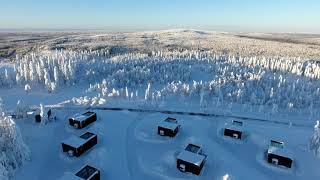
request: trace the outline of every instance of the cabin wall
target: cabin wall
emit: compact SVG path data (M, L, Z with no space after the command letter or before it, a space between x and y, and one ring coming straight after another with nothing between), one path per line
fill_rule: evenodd
M83 121L81 121L81 122L75 119L70 118L69 120L69 124L72 126L74 126L76 124L78 125L78 129L80 129L84 128L90 124L96 121L97 117L95 113L94 115L90 117Z
M186 172L190 172L196 175L199 175L200 174L204 164L204 162L201 163L200 166L198 166L194 164L184 161L180 159L177 159L177 168L180 169L180 164L184 164L186 166L185 170Z
M237 134L238 135L238 139L242 139L242 132L233 130L231 129L225 128L224 132L224 136L228 136L234 138L236 138L232 135Z
M178 130L178 128L177 128L173 131L170 129L165 128L160 126L158 126L158 134L161 135L160 131L162 131L165 133L161 136L166 136L173 137L177 134Z
M78 157L82 155L84 153L90 149L95 145L97 144L97 137L95 134L95 137L91 139L78 148L70 146L70 145L62 143L62 146L63 152L69 152L67 151L72 150L74 152L74 156Z
M272 160L273 158L278 159L278 165L280 165L284 166L288 168L291 168L292 166L292 161L293 163L292 159L285 157L274 154L269 153L267 159L269 164L270 162L272 165Z

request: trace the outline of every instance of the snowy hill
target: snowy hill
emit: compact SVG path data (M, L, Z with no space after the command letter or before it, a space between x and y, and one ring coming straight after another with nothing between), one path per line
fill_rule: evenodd
M222 53L235 54L239 53L243 56L260 56L300 57L316 59L320 58L320 39L319 35L302 34L274 33L239 33L221 32L197 30L178 29L173 30L134 32L46 32L36 32L30 33L26 32L16 33L0 33L0 59L3 58L14 60L16 55L25 55L30 53L30 51L37 51L61 49L74 51L93 50L109 50L110 54L114 55L126 53L150 53L151 51L194 50L200 49L205 50L211 50L217 53Z

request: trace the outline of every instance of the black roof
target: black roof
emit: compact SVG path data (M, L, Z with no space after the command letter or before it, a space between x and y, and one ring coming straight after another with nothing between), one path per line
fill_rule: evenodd
M91 176L96 172L98 171L97 169L91 166L87 165L84 167L79 171L75 174L77 176L82 178L87 179Z

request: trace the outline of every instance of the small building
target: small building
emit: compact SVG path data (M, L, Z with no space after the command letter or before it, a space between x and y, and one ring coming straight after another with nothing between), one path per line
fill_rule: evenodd
M177 157L177 167L180 171L185 172L190 172L196 175L199 175L205 163L206 157L207 156L202 153L202 148L199 146L192 144L188 144L186 148L181 152L179 154Z
M292 155L285 147L283 142L271 140L268 148L267 155L267 159L268 163L275 164L273 165L283 166L291 169L293 161Z
M78 114L73 117L69 118L69 124L77 129L81 129L96 121L97 117L95 112L88 111L86 112L79 115L80 114Z
M79 170L79 171L74 174L70 173L66 173L60 180L100 180L100 171L96 168L89 165L86 165Z
M233 119L232 123L227 125L224 130L224 136L228 136L236 139L243 139L243 122L234 120Z
M80 178L86 180L100 180L100 171L97 169L91 166L87 165L85 166L78 171L75 175Z
M166 136L173 137L177 134L181 126L178 123L177 119L168 117L169 118L167 118L160 123L158 125L158 134L162 136Z
M72 136L62 142L62 146L63 152L68 152L69 156L74 156L78 157L90 149L95 145L97 144L97 135L94 134L90 132L87 132L85 133L78 137L79 136Z

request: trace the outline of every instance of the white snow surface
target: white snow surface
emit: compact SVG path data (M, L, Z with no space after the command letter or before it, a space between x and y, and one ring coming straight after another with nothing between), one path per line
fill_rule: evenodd
M66 117L75 112L70 110L59 110L58 115L58 120L45 126L35 125L30 119L18 123L27 142L32 152L31 160L15 174L14 180L31 179L37 180L44 179L52 180L61 178L67 173L76 173L84 164L89 164L101 170L101 179L222 179L227 175L233 179L271 179L317 179L320 175L318 168L320 163L307 148L306 140L312 133L308 127L290 127L259 122L251 122L247 124L246 129L249 134L247 139L241 144L230 138L223 137L220 130L227 121L223 118L175 115L182 127L175 138L164 137L157 135L157 124L168 115L160 113L139 113L124 111L96 111L98 119L95 123L84 130L78 130L69 126ZM203 151L208 156L200 176L180 172L176 167L176 158L188 143L203 145ZM70 134L81 134L86 131L98 133L98 144L79 158L71 158L61 151L61 141ZM286 169L267 164L265 157L269 141L274 138L285 140L294 153L295 162L292 169Z

